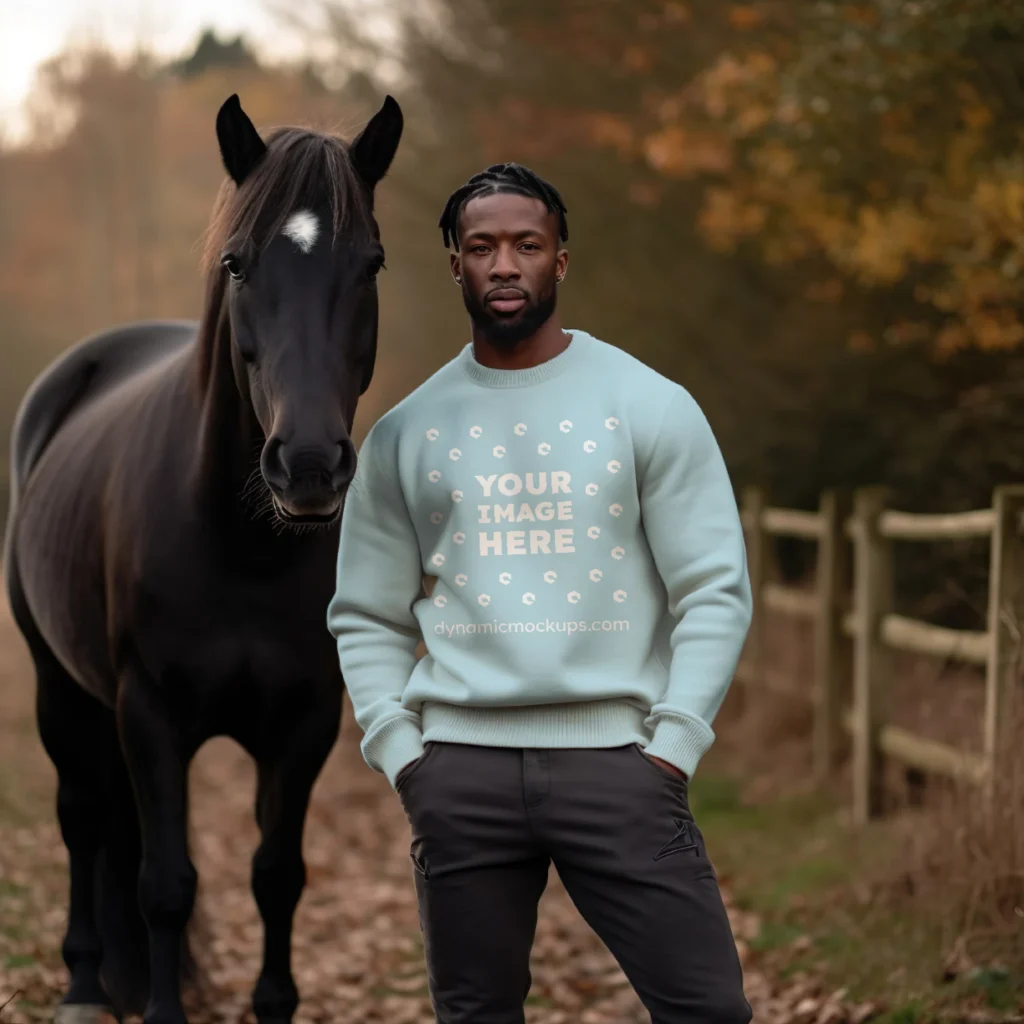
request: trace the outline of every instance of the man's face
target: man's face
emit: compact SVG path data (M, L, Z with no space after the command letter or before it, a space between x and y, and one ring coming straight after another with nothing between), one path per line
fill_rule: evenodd
M512 193L499 193L473 199L462 209L459 226L460 251L451 257L452 274L461 285L465 306L478 332L493 344L511 349L531 336L550 318L556 307L556 287L566 268L569 254L558 246L558 220L539 199Z

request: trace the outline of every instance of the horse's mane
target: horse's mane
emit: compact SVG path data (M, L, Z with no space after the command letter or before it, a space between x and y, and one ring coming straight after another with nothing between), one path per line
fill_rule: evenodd
M265 140L267 151L239 187L226 177L217 196L211 220L206 232L202 258L202 272L207 275L219 270L218 262L227 239L240 235L264 246L278 232L293 211L329 201L335 237L347 226L368 232L372 230L372 219L364 188L349 157L349 144L339 136L299 127L286 126L273 130Z

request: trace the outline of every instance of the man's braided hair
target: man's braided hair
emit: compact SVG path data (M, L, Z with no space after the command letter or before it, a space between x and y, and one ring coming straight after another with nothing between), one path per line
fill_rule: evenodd
M512 162L493 165L472 177L451 195L444 208L439 223L446 249L449 245L459 252L458 221L462 209L467 202L480 196L502 193L515 193L542 200L549 213L557 213L559 220L559 237L561 241L568 241L567 211L559 192L550 184L525 167Z

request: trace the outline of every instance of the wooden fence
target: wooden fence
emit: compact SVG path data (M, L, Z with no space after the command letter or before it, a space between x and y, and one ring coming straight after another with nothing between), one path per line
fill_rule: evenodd
M1020 628L1024 620L1024 484L996 487L991 508L955 514L911 514L886 508L887 491L881 488L863 489L850 497L834 491L823 494L817 513L767 506L763 490L751 487L744 493L742 511L755 606L748 645L737 672L737 680L788 694L803 692L766 663L764 610L810 619L814 635L813 687L809 695L814 707L814 759L816 776L823 781L833 770L847 734L852 742L854 819L863 823L880 812L882 758L889 757L926 772L966 779L991 796L995 761L1020 669ZM990 538L989 588L987 630L978 632L943 628L893 613L892 543ZM889 654L897 649L986 667L981 755L969 755L886 722L886 699L894 684ZM817 569L813 593L780 585L775 578L772 540L780 536L817 541Z

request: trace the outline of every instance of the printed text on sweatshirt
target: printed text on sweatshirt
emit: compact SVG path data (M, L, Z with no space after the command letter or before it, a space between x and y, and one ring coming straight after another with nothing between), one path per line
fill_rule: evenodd
M524 370L494 370L476 362L471 344L377 422L365 438L343 512L336 590L327 614L369 765L393 780L429 740L523 747L597 747L635 743L691 775L713 740L712 722L727 692L749 627L751 598L741 524L727 468L706 418L688 392L630 355L579 330L566 350L544 364ZM417 661L416 648L421 634L428 654ZM422 589L424 575L435 580L428 597Z

